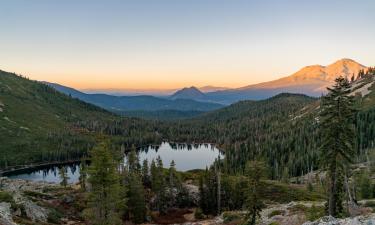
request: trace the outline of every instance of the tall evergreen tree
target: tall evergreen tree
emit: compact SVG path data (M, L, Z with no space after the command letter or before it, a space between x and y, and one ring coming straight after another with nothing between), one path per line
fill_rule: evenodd
M120 193L121 193L118 173L116 169L117 167L116 163L112 155L107 142L102 142L91 151L91 164L88 169L88 180L91 186L91 188L88 197L88 207L85 213L86 218L89 219L90 223L96 225L112 225L121 224L119 212L123 205Z
M328 88L328 94L322 98L320 118L320 126L323 136L321 151L322 149L321 161L323 166L328 169L329 185L328 213L332 216L337 216L341 213L338 209L343 207L337 207L341 201L339 197L343 195L338 192L344 188L338 187L340 180L344 180L339 176L343 176L343 172L348 163L351 163L354 153L354 139L355 135L353 123L355 111L353 106L354 102L353 97L349 95L351 86L349 82L346 78L340 77L335 80L336 84L332 88Z
M161 187L160 178L158 173L158 169L154 160L152 160L151 163L150 167L151 181L151 187L153 192L155 193L159 192L159 191Z
M130 152L128 153L127 157L128 165L127 163L129 172L139 172L140 168L139 159L137 155L135 147L133 146Z
M246 164L245 173L246 177L247 175L248 181L248 187L246 191L246 195L245 206L248 211L247 217L249 225L255 225L258 217L260 217L260 213L264 205L264 204L261 198L261 192L262 188L261 181L264 178L266 169L265 170L265 165L263 162L255 161L250 161Z
M157 162L156 173L157 177L155 177L156 183L157 191L155 192L157 196L156 203L157 208L160 214L166 214L167 210L169 206L170 195L168 195L167 191L166 179L164 173L164 169L162 160L160 156L158 156L156 160Z
M132 221L137 224L143 223L145 221L146 215L146 207L145 202L144 189L142 184L141 177L136 173L130 173L129 175L128 188L127 186L128 192L128 208L130 216L129 216Z
M80 186L83 191L86 191L87 172L87 164L85 159L82 159L80 165L80 173L79 180Z
M175 167L175 163L173 159L170 164L170 166L168 172L168 176L169 184L170 188L173 188L178 186L179 182L176 169Z
M139 158L135 151L134 146L131 151L127 156L127 166L123 172L125 180L127 194L128 212L128 217L134 222L138 224L145 221L146 213L146 209L144 189L142 179L142 172L139 166Z
M143 162L142 169L142 181L145 186L150 187L151 183L150 178L150 173L149 168L148 161L146 158Z
M60 180L61 178L60 185L61 185L65 187L68 185L68 179L69 179L67 174L67 170L65 166L63 166L59 168L59 174Z

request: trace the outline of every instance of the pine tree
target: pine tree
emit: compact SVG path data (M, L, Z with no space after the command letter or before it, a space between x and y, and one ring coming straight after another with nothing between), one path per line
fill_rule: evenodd
M175 170L175 163L173 159L170 164L170 167L168 171L169 187L172 188L177 187L179 182L178 180L176 168Z
M218 177L214 167L210 167L209 170L207 167L203 176L201 176L200 185L200 193L201 197L200 206L204 214L209 215L217 215L218 211L218 184L217 179Z
M133 146L131 150L128 154L127 158L128 162L128 169L130 173L133 172L139 172L140 165L139 163L139 159L137 155L135 147Z
M79 180L80 186L83 191L86 191L87 172L87 167L86 160L84 159L82 159L80 165L80 173Z
M199 206L202 211L202 213L205 212L207 212L208 204L208 198L207 189L205 185L206 180L204 176L206 175L201 175L199 180L199 184L200 198ZM206 168L205 174L207 174L208 169Z
M121 199L121 193L118 173L116 169L117 167L116 163L111 153L107 142L102 142L91 151L91 164L88 169L88 182L90 183L91 187L88 197L87 210L86 208L85 215L90 222L90 224L99 225L114 225L121 224L120 216L120 210L124 203Z
M148 161L146 158L143 162L142 169L142 181L145 186L149 187L151 184L150 177L150 173L149 168Z
M159 155L156 160L157 162L156 173L157 177L155 178L156 182L157 191L156 192L157 196L156 203L159 213L165 215L169 206L169 201L171 196L167 194L167 189L164 172L163 164L162 160Z
M159 192L160 188L160 178L157 176L159 176L158 171L156 164L154 160L152 160L151 163L150 167L151 179L151 187L153 192L155 193Z
M144 189L142 184L141 177L136 173L129 174L128 188L127 186L128 192L128 208L130 216L130 218L134 223L139 224L144 222L145 221L146 213L146 207L145 202Z
M61 185L65 187L68 185L68 179L69 179L67 175L67 171L65 166L63 166L59 168L59 174L60 180L61 178L60 185Z
M245 173L248 179L248 187L246 191L246 195L247 197L245 201L245 206L248 211L247 217L249 225L255 225L258 217L260 217L260 213L264 205L263 201L261 199L261 192L262 188L261 183L261 179L263 179L265 175L265 165L263 162L255 161L249 161L246 166Z
M348 95L350 92L350 84L347 79L340 77L335 80L336 84L332 88L328 88L328 94L322 98L320 120L320 127L323 135L322 146L321 145L322 152L321 159L322 165L328 169L329 187L328 214L335 217L341 213L338 209L337 204L342 200L338 199L342 196L339 192L342 188L338 187L338 179L343 180L338 176L343 176L343 172L348 163L352 163L352 157L354 154L354 132L353 123L355 110L353 108L354 102L352 97Z
M131 152L127 156L127 165L124 169L123 174L127 199L128 206L127 211L129 220L130 219L135 223L139 224L145 221L146 213L146 209L144 189L142 179L142 174L143 170L141 171L139 167L139 158L135 151L134 147ZM148 167L147 164L146 162L146 167ZM149 172L145 172L146 174Z
M371 179L368 173L366 172L364 172L360 177L360 195L362 199L369 199L374 196L372 196L372 186Z

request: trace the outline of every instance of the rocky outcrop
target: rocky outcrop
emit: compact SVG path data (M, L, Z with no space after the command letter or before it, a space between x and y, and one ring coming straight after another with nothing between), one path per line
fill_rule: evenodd
M187 190L189 197L191 200L195 205L199 205L200 198L200 194L199 187L195 185L191 184L183 184L183 187Z
M323 217L313 222L307 222L302 225L375 225L375 214L369 214L371 215L364 216L360 216L351 218L337 219L333 217L329 216Z
M10 203L2 202L0 204L0 224L3 225L17 225L13 222L12 218L11 211L11 205Z
M35 221L46 222L47 220L49 211L46 209L38 205L31 201L24 201L22 203L25 209L26 215L27 217L33 221Z
M26 197L24 193L28 191L42 193L45 188L55 187L56 185L43 182L34 182L23 180L18 180L2 177L0 180L0 189L7 192L11 193L14 201L16 204L22 206L25 212L26 216L30 219L35 222L46 222L49 214L49 210L38 205L37 203Z

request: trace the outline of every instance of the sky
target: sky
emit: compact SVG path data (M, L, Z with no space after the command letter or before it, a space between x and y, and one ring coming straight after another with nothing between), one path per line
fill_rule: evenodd
M307 65L316 64L326 65L342 58L350 58L368 66L375 66L375 0L189 0L64 0L0 0L0 69L24 75L32 79L54 82L80 89L94 88L135 89L164 89L210 85L230 87L239 87L264 81L268 81L288 75Z

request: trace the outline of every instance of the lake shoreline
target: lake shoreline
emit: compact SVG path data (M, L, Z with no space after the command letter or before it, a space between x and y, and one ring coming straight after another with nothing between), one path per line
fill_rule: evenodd
M161 144L153 144L142 146L137 148L138 156L140 160L140 163L147 159L149 164L158 157L162 159L166 168L174 161L177 171L183 172L200 169L204 169L211 165L221 155L226 154L218 148L216 144L206 143L192 143L170 142L163 141ZM67 169L68 173L72 173L68 176L77 179L76 173L80 174L79 165L81 163L81 159L71 159L73 160L57 161L42 163L31 163L27 165L20 165L0 170L0 177L3 176L18 179L16 178L35 180L44 180L55 182L58 180L58 172L60 167L66 167L71 169ZM124 151L124 161L128 152ZM88 163L89 159L85 159Z
M7 169L3 170L0 170L0 177L5 176L17 175L17 174L39 169L48 168L52 166L61 166L79 163L82 161L79 159L76 160L56 161L52 162L35 164L24 165Z

